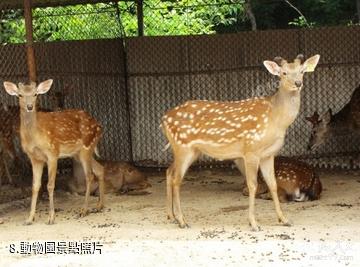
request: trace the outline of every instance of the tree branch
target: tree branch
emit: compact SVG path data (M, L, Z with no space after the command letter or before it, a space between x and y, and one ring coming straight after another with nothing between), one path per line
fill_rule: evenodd
M304 20L307 26L308 27L310 28L311 27L306 18L301 11L288 0L283 0L292 8L302 17L303 17Z
M251 23L252 31L256 31L257 29L257 25L255 16L252 10L251 4L251 0L245 0L244 6L247 16L249 19Z

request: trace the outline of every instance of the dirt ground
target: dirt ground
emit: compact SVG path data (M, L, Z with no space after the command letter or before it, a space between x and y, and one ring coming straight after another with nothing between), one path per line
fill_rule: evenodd
M24 226L23 223L29 212L30 198L18 200L0 205L0 216L5 221L0 226L0 266L105 266L195 266L336 266L360 266L360 172L321 172L320 176L324 189L321 199L317 201L298 203L294 202L282 205L284 212L295 223L291 228L278 225L272 201L257 199L256 204L257 218L262 227L262 232L251 232L247 218L248 198L243 196L240 189L243 179L237 171L202 170L190 172L186 177L182 189L182 205L185 216L191 228L181 229L167 221L165 207L165 178L163 172L150 175L150 181L154 186L148 190L151 194L138 196L118 195L107 195L106 208L102 213L93 214L81 219L75 218L83 202L83 196L75 196L59 190L55 195L55 203L57 210L55 225L46 225L48 201L43 199L38 205L36 220L32 226ZM37 254L33 251L28 255L21 255L21 242L38 243L44 244L45 241L62 242L98 242L98 249L93 255L79 255ZM91 205L95 206L97 198L91 197Z

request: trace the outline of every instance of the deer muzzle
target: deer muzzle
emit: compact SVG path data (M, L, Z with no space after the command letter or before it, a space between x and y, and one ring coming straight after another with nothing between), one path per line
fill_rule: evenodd
M34 108L32 104L27 104L26 106L27 112L32 112Z

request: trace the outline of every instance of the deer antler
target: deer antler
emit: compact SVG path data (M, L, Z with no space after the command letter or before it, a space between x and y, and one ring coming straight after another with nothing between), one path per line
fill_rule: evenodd
M295 60L296 61L301 64L303 63L304 59L304 55L302 54L298 54Z
M287 61L281 57L279 56L278 56L274 58L274 61L280 66L285 65L283 64L287 63Z

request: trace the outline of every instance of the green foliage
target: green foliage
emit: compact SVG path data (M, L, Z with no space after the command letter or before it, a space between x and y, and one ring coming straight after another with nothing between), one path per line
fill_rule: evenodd
M74 40L108 38L112 38L120 36L120 29L119 22L116 17L115 8L108 4L98 4L96 5L84 5L72 7L42 8L35 9L33 13L34 19L34 31L35 39L39 41Z
M352 0L290 0L290 2L302 12L310 26L314 27L338 25L347 25L351 22L353 23L358 23L356 9L356 1ZM259 29L273 29L299 27L305 27L306 25L305 20L298 15L300 14L291 7L283 0L276 1L270 0L252 0L253 8Z
M25 39L25 24L22 11L18 10L2 10L4 11L0 11L0 44L3 43L23 43Z
M236 22L239 15L243 13L243 1L218 0L214 1L210 4L204 0L185 0L169 1L149 0L144 2L144 29L145 35L151 36L158 35L180 35L203 34L215 33L215 28L221 25L229 26ZM122 17L122 21L127 36L133 36L137 34L137 26L136 7L134 3L120 2L120 8Z
M121 36L134 36L138 35L137 16L137 8L134 1L117 1L107 4L83 5L49 8L37 8L33 10L34 22L34 36L36 41L77 40L107 38L115 38ZM251 26L244 10L244 0L144 0L144 32L146 36L167 35L183 35L206 34L226 32L234 32L242 30L250 30ZM270 0L251 0L252 9L259 29L267 29L332 25L355 25L358 21L355 0L290 0L290 2L302 12L305 18L301 16L283 0L276 1ZM23 43L25 39L25 28L22 10L0 11L0 43Z
M289 22L289 25L293 25L299 27L309 27L311 28L315 26L317 24L314 22L310 22L306 20L303 16L299 16L299 17L294 19L293 21Z

